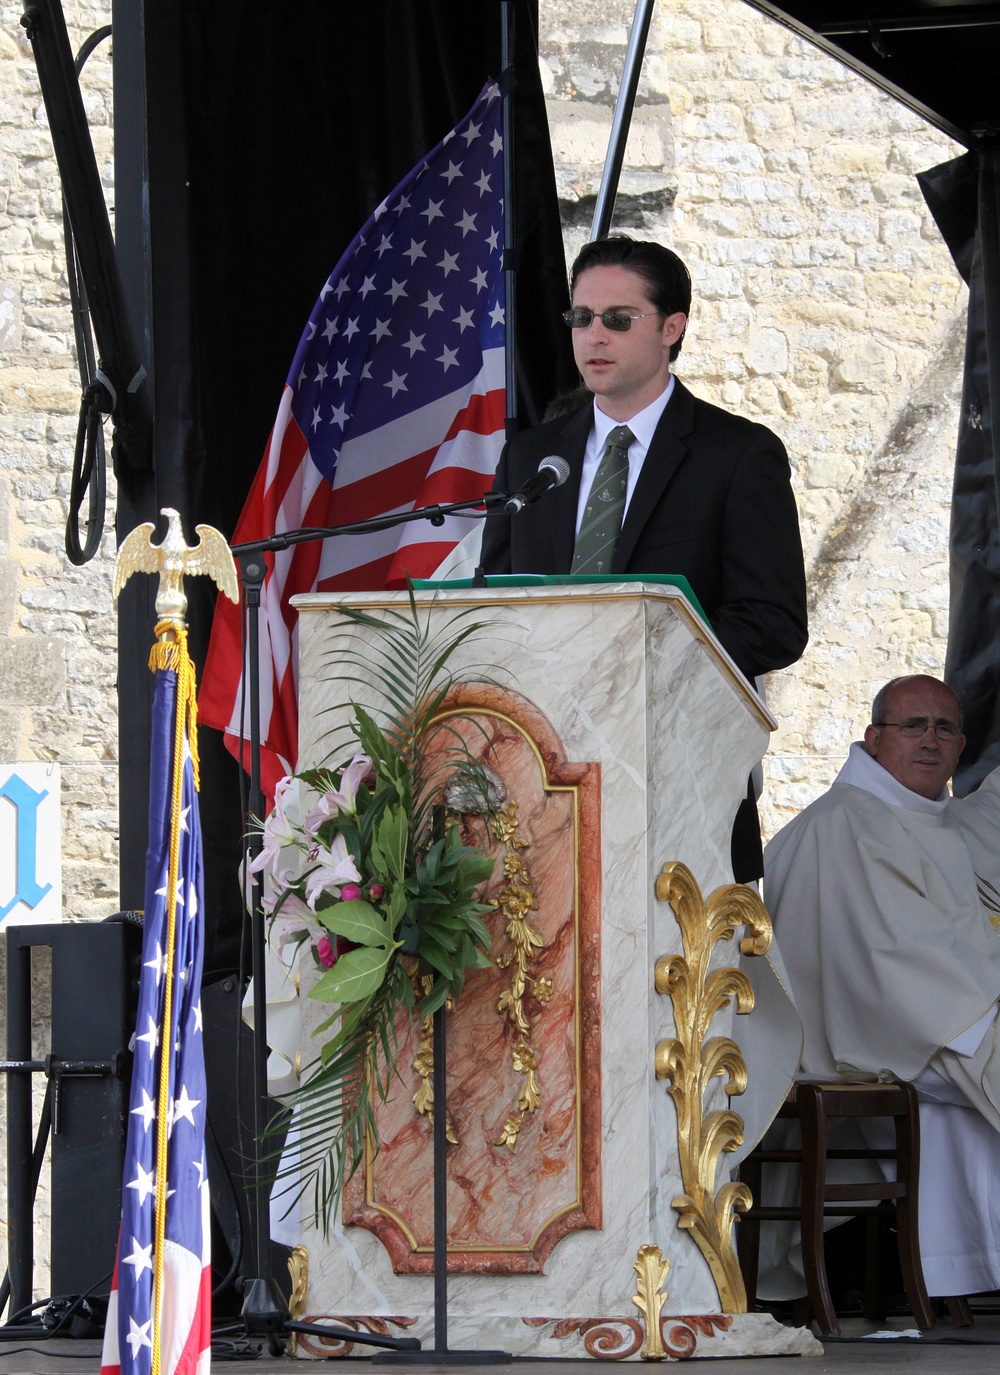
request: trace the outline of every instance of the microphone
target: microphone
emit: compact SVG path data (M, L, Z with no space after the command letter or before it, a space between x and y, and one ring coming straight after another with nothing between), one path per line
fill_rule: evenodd
M526 506L538 499L552 488L561 486L569 476L570 467L567 461L559 456L549 456L542 459L537 470L505 504L504 511L511 514L518 512Z

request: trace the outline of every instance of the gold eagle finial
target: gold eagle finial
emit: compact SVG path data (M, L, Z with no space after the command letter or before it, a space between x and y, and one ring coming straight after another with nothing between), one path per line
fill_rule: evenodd
M116 599L130 576L136 572L159 573L159 583L155 605L159 620L183 622L186 616L187 600L183 587L183 577L202 574L211 576L221 591L235 603L239 600L236 565L226 540L214 527L200 524L195 528L200 540L195 546L187 546L179 514L174 508L163 508L162 514L168 521L167 533L161 544L153 545L151 539L156 527L150 521L139 525L128 534L119 549L115 566L113 594Z

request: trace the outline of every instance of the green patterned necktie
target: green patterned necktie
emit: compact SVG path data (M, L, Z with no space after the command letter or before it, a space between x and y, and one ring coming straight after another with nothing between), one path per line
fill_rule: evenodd
M627 426L623 425L611 430L590 490L576 542L571 569L571 573L602 574L610 571L617 539L621 529L628 482L628 450L635 437Z

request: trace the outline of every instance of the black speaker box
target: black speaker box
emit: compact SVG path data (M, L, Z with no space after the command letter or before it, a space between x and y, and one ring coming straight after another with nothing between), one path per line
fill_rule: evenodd
M51 1013L49 1055L52 1124L49 1155L51 1167L51 1289L54 1296L108 1292L119 1226L131 1065L130 1042L135 1027L142 930L134 914L119 914L122 919L91 923L7 927L8 1046L30 1047L30 950L46 945L51 949ZM28 1180L8 1178L8 1189L30 1189ZM21 1117L19 1127L27 1133L29 1121ZM31 1246L31 1239L19 1236L18 1244ZM23 1171L25 1151L19 1154Z

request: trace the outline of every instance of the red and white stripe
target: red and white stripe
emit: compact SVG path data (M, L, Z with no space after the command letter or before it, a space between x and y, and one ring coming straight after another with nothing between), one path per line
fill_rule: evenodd
M505 403L503 350L486 350L481 370L472 383L342 445L332 487L310 458L309 443L292 414L293 391L286 385L265 454L234 535L235 545L302 527L324 527L361 521L385 514L480 497L489 490L503 441ZM418 521L373 534L339 537L296 546L267 556L269 571L263 591L260 627L262 786L269 796L282 775L294 770L297 754L297 613L289 602L294 595L314 591L377 590L430 576L472 526L469 518L448 517L441 527ZM225 731L228 747L248 766L248 720L240 721L241 611L220 597L199 699L200 720Z
M163 1291L160 1307L160 1375L209 1375L211 1359L212 1276L210 1258L211 1213L208 1186L206 1182L201 1185L202 1230L203 1248L201 1257L168 1238L164 1245ZM119 1316L118 1261L116 1257L103 1342L100 1375L121 1375L122 1365L119 1341ZM136 1362L126 1362L126 1369L133 1370Z

